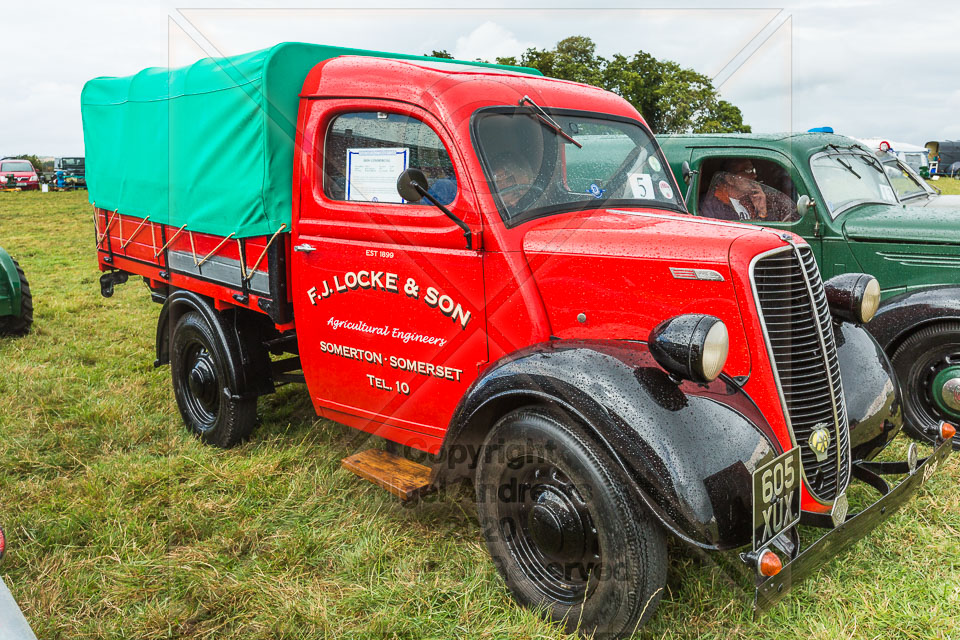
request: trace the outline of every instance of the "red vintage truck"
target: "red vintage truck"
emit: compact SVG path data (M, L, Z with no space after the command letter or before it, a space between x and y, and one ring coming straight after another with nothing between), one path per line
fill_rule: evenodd
M668 535L701 550L735 552L756 583L755 606L763 611L845 546L863 536L913 494L948 454L953 426L940 423L932 451L921 460L915 443L904 462L871 462L902 427L899 388L886 355L864 329L878 304L870 276L855 273L822 283L810 248L795 234L689 216L666 161L638 111L615 94L519 69L301 44L286 44L243 56L203 60L183 70L148 69L133 77L92 79L81 97L102 295L133 274L142 277L159 309L156 365L170 364L177 405L188 428L208 443L226 448L246 438L254 427L257 398L284 382L304 382L318 414L383 438L393 446L370 448L344 460L344 466L405 498L456 478L474 481L483 535L506 584L522 604L541 607L569 627L612 635L628 634L653 613L666 583ZM870 484L880 496L857 514L848 513L847 489L853 478ZM825 528L820 540L801 550L799 526ZM415 449L430 455L419 463L402 455ZM903 475L892 488L883 475Z

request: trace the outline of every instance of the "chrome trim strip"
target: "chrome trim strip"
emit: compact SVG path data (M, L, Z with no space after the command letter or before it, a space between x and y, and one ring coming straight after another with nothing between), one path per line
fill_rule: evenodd
M669 270L675 279L689 280L712 281L721 282L725 280L723 276L717 270L691 267L669 267Z

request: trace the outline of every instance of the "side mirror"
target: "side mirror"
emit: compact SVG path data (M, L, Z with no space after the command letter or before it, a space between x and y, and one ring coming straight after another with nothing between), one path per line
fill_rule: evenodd
M420 169L414 168L408 168L401 173L397 180L397 190L400 196L405 200L409 202L419 202L422 198L429 188L428 181L425 175Z
M693 189L693 178L700 172L697 170L692 170L688 161L682 161L681 170L682 180L687 186L687 190L684 196L685 205L689 208L691 205L691 200Z
M472 249L472 236L470 228L466 223L428 192L429 186L427 179L421 170L414 168L408 168L401 173L397 180L397 191L404 200L415 203L424 198L460 227L463 232L466 243L468 249Z
M807 195L805 194L799 197L797 203L797 213L802 219L810 209L814 207L816 203Z

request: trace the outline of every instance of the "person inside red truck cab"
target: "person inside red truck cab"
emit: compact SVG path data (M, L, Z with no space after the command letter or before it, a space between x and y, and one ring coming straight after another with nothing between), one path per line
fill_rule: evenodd
M700 201L700 213L705 216L718 219L740 221L768 221L773 222L790 221L795 218L796 209L792 201L780 191L766 186L757 181L757 170L749 158L733 158L724 162L723 169L714 175L706 196Z
M494 186L506 206L511 208L516 206L524 194L528 192L534 181L536 174L526 161L514 153L508 152L499 155L492 162L493 167L492 176Z

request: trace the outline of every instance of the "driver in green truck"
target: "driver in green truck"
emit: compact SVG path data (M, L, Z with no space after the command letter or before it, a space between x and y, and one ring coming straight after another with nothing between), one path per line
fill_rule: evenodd
M733 158L724 162L723 170L714 174L706 195L700 203L701 215L717 219L736 221L744 220L787 221L795 219L796 210L792 201L782 193L757 181L757 170L748 158Z

